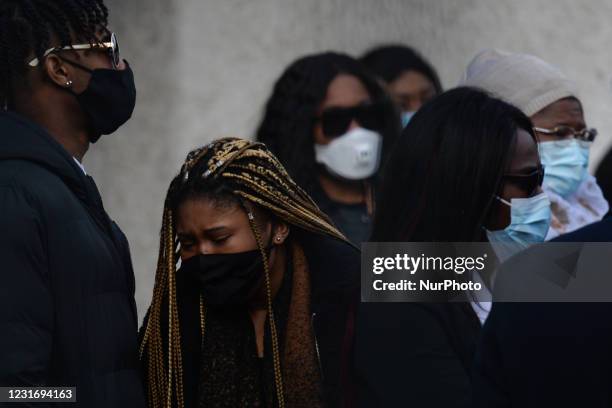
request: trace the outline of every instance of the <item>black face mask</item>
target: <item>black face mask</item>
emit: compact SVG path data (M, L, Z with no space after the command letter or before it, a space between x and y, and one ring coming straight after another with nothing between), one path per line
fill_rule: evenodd
M227 307L246 305L261 285L264 278L264 267L261 253L259 249L251 251L227 254L196 255L183 262L177 274L187 274L189 279L195 279L199 284L204 300L208 306Z
M124 70L106 69L98 69L92 70L82 65L68 60L62 59L66 62L91 74L91 80L83 93L77 94L68 89L77 99L81 107L89 118L92 133L90 142L94 143L103 135L111 134L130 119L136 104L136 91L133 73L128 63L124 61L126 66Z

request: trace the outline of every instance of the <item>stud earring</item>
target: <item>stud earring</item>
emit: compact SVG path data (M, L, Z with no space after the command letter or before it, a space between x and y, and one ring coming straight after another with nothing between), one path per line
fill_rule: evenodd
M276 238L275 236L275 241L277 242L281 242L281 237L277 236Z
M73 82L74 81L70 80L68 81L67 81L65 85L67 86L65 87L71 87L73 83Z

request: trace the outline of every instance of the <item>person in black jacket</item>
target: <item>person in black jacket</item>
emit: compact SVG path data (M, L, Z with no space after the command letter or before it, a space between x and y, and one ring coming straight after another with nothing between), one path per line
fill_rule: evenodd
M489 318L484 326L475 357L473 369L474 407L485 408L577 407L601 408L610 407L612 401L612 370L612 351L610 347L612 340L612 302L591 303L567 302L535 303L494 302ZM570 243L612 242L612 218L607 218L558 237L553 242ZM506 272L527 275L542 273L535 266L531 268L523 261L521 271L511 268ZM535 247L512 260L520 263L520 258L530 256L529 260L551 255L537 255L543 248ZM602 265L600 271L607 274L610 269ZM524 280L519 276L518 285Z
M93 179L86 174L80 162L88 149L101 135L111 133L130 118L135 102L135 89L131 70L119 56L115 36L106 29L108 12L101 0L66 1L20 0L3 0L0 6L0 200L0 280L0 386L76 386L76 407L144 407L144 396L137 358L137 316L134 298L135 282L126 237L106 213Z
M351 313L357 298L359 283L359 251L339 232L302 189L297 186L264 144L226 137L189 153L180 173L171 182L166 200L153 299L141 332L141 357L146 377L150 408L169 400L177 407L341 407L345 403L343 381L347 374Z
M510 241L519 221L506 203L516 206L516 198L524 203L540 199L542 174L534 132L528 118L516 108L475 89L457 88L440 95L419 110L404 131L383 171L384 179L380 192L371 242L490 242L493 235L504 233ZM471 407L471 364L486 305L466 301L449 303L361 303L356 320L354 364L359 407ZM548 228L547 219L538 237L542 241Z

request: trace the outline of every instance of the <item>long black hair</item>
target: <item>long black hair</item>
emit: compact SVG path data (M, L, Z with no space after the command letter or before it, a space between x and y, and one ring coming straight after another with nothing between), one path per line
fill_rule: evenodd
M400 131L400 122L393 104L377 81L371 76L360 62L350 56L333 52L327 52L303 57L292 63L283 73L275 84L266 106L264 115L256 134L256 140L265 143L285 167L296 183L311 192L317 182L317 168L314 151L314 130L316 111L325 98L330 83L340 74L347 74L357 77L366 88L372 101L383 105L385 113L385 128L380 130L383 140L383 162Z
M535 138L530 119L518 109L479 90L462 87L441 94L418 111L398 141L384 171L385 177L381 187L373 226L372 241L473 242L483 240L483 225L487 218L494 196L499 190L503 173L507 168L515 147L517 129L523 129Z
M431 81L437 94L442 93L442 86L437 72L429 62L413 48L401 45L382 45L368 51L361 57L361 61L377 76L382 79L387 83L391 83L406 71L415 71L423 75Z
M41 60L44 52L55 45L63 47L71 44L75 41L97 43L96 30L107 27L108 11L102 0L0 0L0 110L12 107L13 91L24 83L24 77L27 67L27 59L30 55L35 56ZM54 37L59 40L59 44L51 44Z

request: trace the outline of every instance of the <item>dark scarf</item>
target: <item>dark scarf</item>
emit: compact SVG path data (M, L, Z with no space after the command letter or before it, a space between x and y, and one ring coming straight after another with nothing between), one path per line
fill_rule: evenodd
M199 359L199 368L184 372L186 377L196 375L197 379L185 378L185 386L197 385L197 407L207 407L265 407L269 408L278 406L275 392L270 325L266 320L264 340L264 358L257 357L255 333L249 313L245 310L223 310L208 308L206 315L206 324L205 336L199 356L188 355L197 351L195 347L184 346L183 361ZM281 349L281 365L286 407L321 407L321 376L314 335L311 322L310 299L310 278L305 256L298 244L288 244L292 249L280 289L273 304ZM199 327L198 313L191 310L189 321L183 321L183 339L193 345L202 340L195 326ZM195 288L188 282L180 282L178 296L191 297L187 293ZM189 308L197 307L196 302L190 302Z

